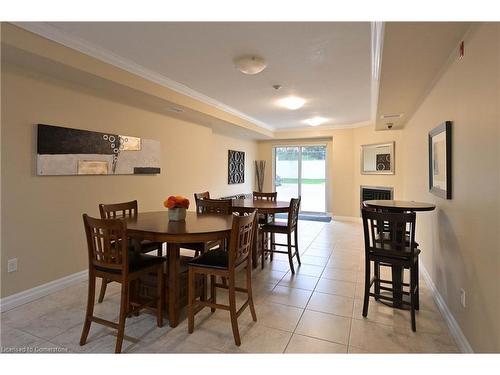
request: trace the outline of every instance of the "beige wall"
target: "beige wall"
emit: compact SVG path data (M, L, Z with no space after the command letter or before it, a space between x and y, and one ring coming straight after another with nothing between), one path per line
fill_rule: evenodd
M353 129L354 174L353 185L357 192L356 199L353 200L353 203L356 216L360 216L359 206L360 194L359 190L361 186L377 186L392 187L394 190L394 199L401 199L402 195L402 184L404 173L401 161L405 148L402 139L402 130L384 131L375 131L373 126L367 126ZM394 152L395 172L393 175L379 175L361 174L361 146L367 144L382 143L395 142Z
M2 165L2 246L1 263L2 297L30 288L82 270L87 267L86 250L81 216L83 212L98 216L97 204L103 202L115 202L137 199L141 210L164 210L162 202L170 194L182 194L191 198L194 192L209 189L215 196L252 191L254 179L253 161L257 154L257 142L233 138L216 134L209 128L122 104L99 96L93 90L2 64L2 92L9 94L2 97L1 161ZM156 176L35 176L36 126L37 122L105 132L115 132L159 140L161 144L161 174ZM246 184L227 185L227 149L246 151ZM7 259L18 257L18 272L6 273Z
M406 172L403 182L404 198L435 203L437 207L435 212L418 214L417 235L422 251L422 260L437 288L475 351L500 351L500 278L499 163L499 63L499 24L483 24L469 34L465 42L465 59L453 61L408 123L403 133L404 152L399 154L399 166ZM453 198L446 201L428 192L428 152L427 135L430 130L447 119L453 121L452 153L453 171ZM466 309L460 306L460 287L466 291Z

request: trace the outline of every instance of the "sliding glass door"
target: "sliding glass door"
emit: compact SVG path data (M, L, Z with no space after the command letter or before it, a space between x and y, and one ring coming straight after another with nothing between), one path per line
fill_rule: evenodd
M278 193L278 199L286 201L293 197L302 196L301 212L309 212L324 213L326 210L326 145L313 145L311 146L282 146L274 148L275 166L275 189Z

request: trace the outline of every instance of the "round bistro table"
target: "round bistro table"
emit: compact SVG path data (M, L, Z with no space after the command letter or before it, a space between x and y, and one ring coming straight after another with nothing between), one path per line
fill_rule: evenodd
M410 201L392 200L369 200L362 202L365 207L373 208L385 212L394 212L398 213L431 211L435 209L435 205L430 203ZM381 300L382 303L387 304L400 309L408 309L402 302L404 297L403 293L403 275L404 269L400 266L392 266L391 269L394 293L393 294L394 302L391 304ZM417 302L419 299L417 295Z
M233 209L236 209L240 211L249 212L256 210L258 214L268 214L287 213L289 209L290 202L284 201L272 201L261 199L234 199L232 202ZM257 236L254 236L254 241L252 255L252 267L256 269L258 262L259 248Z
M207 241L229 239L232 226L232 219L233 215L215 215L205 214L201 215L194 212L187 212L185 221L169 221L167 210L158 212L142 212L133 217L127 218L127 233L132 239L139 240L150 240L156 242L167 242L169 288L168 299L169 305L168 309L169 323L171 327L176 327L179 322L179 311L181 307L179 301L179 295L180 287L179 283L180 261L180 243L208 242Z

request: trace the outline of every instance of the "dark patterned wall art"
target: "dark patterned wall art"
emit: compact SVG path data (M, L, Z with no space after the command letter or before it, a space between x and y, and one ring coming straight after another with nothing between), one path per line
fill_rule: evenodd
M160 141L145 139L124 135L96 132L48 125L38 124L37 155L37 175L94 175L101 174L105 175L144 174L160 174Z
M245 153L240 151L228 150L228 184L239 184L245 182Z
M379 171L387 171L391 169L391 167L390 154L377 154L376 157L376 170Z

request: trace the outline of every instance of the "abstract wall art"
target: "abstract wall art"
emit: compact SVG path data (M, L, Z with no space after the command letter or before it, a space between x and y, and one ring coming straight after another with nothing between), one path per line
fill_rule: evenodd
M48 125L38 124L37 135L37 175L115 175L138 174L160 174L160 141L145 139L125 135L105 133Z
M228 184L239 184L245 182L245 153L241 151L228 150Z
M448 199L452 199L452 175L451 177L452 168L451 147L452 149L451 134L452 121L446 121L429 132L428 138L429 168L429 191L442 198Z

